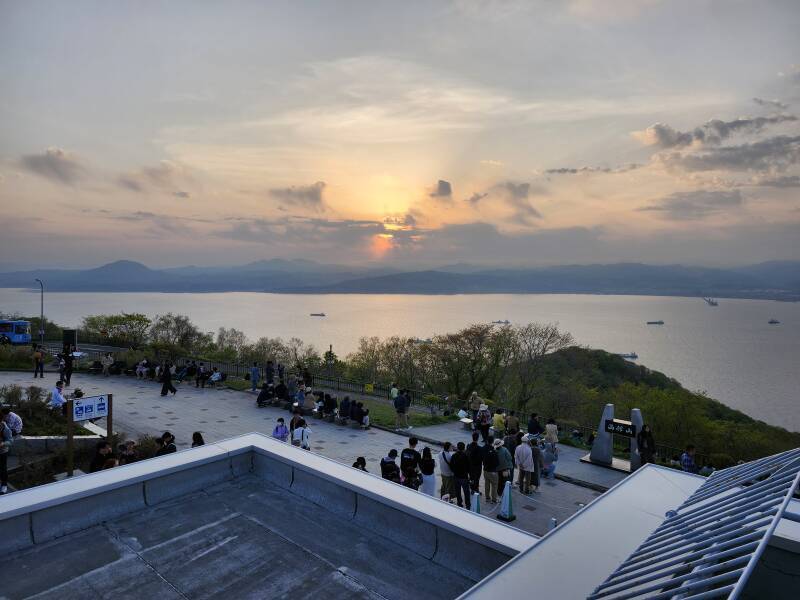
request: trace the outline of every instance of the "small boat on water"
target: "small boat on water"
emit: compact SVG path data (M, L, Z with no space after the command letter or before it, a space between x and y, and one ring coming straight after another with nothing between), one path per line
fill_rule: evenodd
M769 324L773 325L780 324L780 321L776 319L773 318L769 320L768 323Z
M647 325L664 325L664 321L662 320L659 320L655 321L647 321Z
M634 352L630 352L630 353L617 354L621 357L628 360L634 360L638 359L638 354Z
M310 313L310 316L315 317L324 317L327 315L324 313Z
M704 300L707 304L707 305L715 307L718 306L718 302L715 300L709 297L710 298L704 298Z
M497 320L490 322L493 324L507 325L511 323L510 322L509 320Z

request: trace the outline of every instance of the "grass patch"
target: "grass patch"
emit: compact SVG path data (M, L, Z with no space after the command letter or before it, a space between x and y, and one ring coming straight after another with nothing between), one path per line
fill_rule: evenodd
M373 424L391 428L395 427L395 412L394 407L386 403L375 400L367 399L357 400L363 403L364 407L368 409L371 423ZM420 427L443 424L455 420L455 417L447 417L411 411L409 414L409 423L414 427Z

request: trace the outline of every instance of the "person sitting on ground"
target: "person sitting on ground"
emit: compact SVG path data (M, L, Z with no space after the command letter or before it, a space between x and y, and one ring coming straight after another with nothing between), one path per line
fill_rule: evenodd
M66 414L66 398L63 396L64 382L59 380L51 391L51 396L47 404L53 409Z
M317 396L312 391L311 387L306 387L305 392L304 402L301 406L305 414L309 414L317 408Z
M324 399L323 414L326 416L335 414L335 412L337 405L337 400L335 395L325 394Z
M216 385L222 381L222 374L217 367L214 367L211 374L208 379L208 382L212 387L216 388Z
M265 382L262 386L262 388L256 400L257 406L262 407L266 406L271 403L274 397L274 393L273 388L271 383L267 383Z
M363 415L363 404L359 402L351 402L351 405L349 418L356 423L360 423Z
M380 464L381 472L381 476L385 479L392 481L396 483L400 483L400 470L395 461L397 457L398 453L396 449L391 449L386 457L382 458Z
M365 472L368 472L366 468L366 460L363 456L359 456L353 464L352 467Z
M349 419L351 402L349 396L345 396L340 404L338 414L340 418L345 420Z
M280 379L278 385L274 387L274 395L280 400L284 401L288 399L287 388L286 384L285 384L283 379Z
M363 409L363 412L361 422L361 428L364 429L368 429L370 426L370 422L369 409Z
M112 456L107 458L103 464L101 470L105 470L119 466L119 460Z
M102 470L107 459L113 458L113 452L111 444L106 441L101 441L97 443L95 453L90 464L90 474Z
M15 437L21 435L23 427L23 422L20 416L12 411L10 407L4 406L0 412L0 417L6 424L12 432L12 436Z
M419 441L415 436L408 439L409 446L402 451L400 455L401 459L400 465L400 469L403 476L403 484L414 489L418 489L421 482L418 474L421 458L421 454L415 449Z
M292 434L292 446L298 446L305 450L310 450L310 438L311 430L308 428L305 420L301 419Z
M148 363L147 359L144 359L138 363L136 369L136 376L141 379L145 378L147 374L148 367Z
M120 445L119 457L121 464L130 464L139 460L136 444L135 440L127 440L124 445Z
M205 445L204 439L202 435L199 431L195 431L192 435L192 442L191 447L194 448Z
M277 419L277 424L273 430L272 437L279 440L284 443L288 441L290 434L290 430L286 427L283 417Z
M168 431L165 431L161 437L162 442L161 446L156 453L155 456L161 456L172 453L176 452L177 448L175 442L175 436Z

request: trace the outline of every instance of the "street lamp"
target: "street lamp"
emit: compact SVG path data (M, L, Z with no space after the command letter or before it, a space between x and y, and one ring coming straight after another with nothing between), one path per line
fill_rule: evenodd
M45 331L44 326L43 296L43 283L40 279L36 278L35 281L39 283L41 288L40 297L40 327L39 331L40 337L40 343L43 347L44 339L44 335Z

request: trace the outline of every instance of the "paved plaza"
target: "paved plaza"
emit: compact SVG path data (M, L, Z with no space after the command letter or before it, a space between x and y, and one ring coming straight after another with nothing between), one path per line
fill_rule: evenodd
M224 389L197 389L192 381L179 384L176 396L160 397L160 384L127 376L108 377L75 373L67 393L78 386L87 394L113 394L114 429L133 439L143 435L159 435L167 429L174 434L179 449L190 448L192 432L200 431L208 443L250 432L271 433L278 417L284 417L288 424L290 412L276 408L258 408L255 403L255 394ZM365 456L369 472L380 474L379 461L392 447L399 451L407 445L407 437L375 428L366 431L340 426L311 418L310 422L312 451L349 465L359 456ZM545 534L553 516L560 523L597 497L599 493L591 489L563 481L544 480L539 492L527 497L515 491L513 499L517 519L512 525L539 535ZM469 432L463 430L455 423L411 430L429 438L455 442L469 439ZM0 385L16 384L24 387L34 385L51 388L58 376L48 372L45 379L34 380L29 372L0 372ZM571 448L562 447L562 457L559 461L559 471L588 468L577 463L580 453ZM612 471L589 466L593 477L620 477ZM500 506L482 502L482 514L495 515ZM432 447L435 455L439 447ZM104 426L102 419L96 424ZM421 442L418 450L426 445Z

